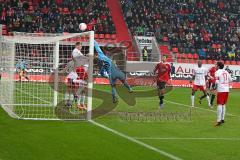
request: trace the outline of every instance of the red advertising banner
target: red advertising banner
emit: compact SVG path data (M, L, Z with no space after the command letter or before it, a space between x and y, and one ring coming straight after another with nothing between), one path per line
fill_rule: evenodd
M132 78L129 78L128 81L130 85L147 86L154 86L153 78L149 77L136 77ZM28 75L31 82L42 82L46 83L49 82L53 82L54 78L53 76L47 75ZM189 83L189 80L171 80L169 83L169 85L177 87L189 87L193 86ZM94 78L94 84L109 84L109 80L105 78ZM240 82L232 82L231 84L231 88L240 88ZM60 82L66 82L66 78L62 76L59 76L58 78ZM17 81L19 80L19 78L17 74L14 75L14 80ZM4 77L6 77L6 75L1 75ZM25 81L24 79L23 77L23 81Z

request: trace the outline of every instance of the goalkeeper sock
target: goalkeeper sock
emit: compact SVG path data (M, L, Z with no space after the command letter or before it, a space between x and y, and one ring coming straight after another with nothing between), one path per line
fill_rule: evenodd
M124 82L124 85L130 92L132 89L127 82Z
M112 95L113 99L116 99L117 95L116 94L116 89L115 85L112 85Z

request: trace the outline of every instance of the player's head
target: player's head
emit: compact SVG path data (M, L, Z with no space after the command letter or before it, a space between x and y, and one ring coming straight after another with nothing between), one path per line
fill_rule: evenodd
M197 63L199 68L203 67L202 66L202 61L200 60L199 59Z
M75 44L75 48L78 48L76 49L81 50L82 46L80 42L76 42Z
M217 69L223 69L224 67L224 63L220 61L218 61L217 64Z
M167 60L166 56L163 56L162 58L162 62L166 62L166 58Z

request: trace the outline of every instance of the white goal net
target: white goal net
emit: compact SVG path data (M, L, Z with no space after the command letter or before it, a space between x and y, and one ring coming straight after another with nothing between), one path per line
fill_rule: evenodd
M94 31L89 32L69 34L49 34L27 33L15 33L14 36L8 37L7 36L1 37L0 50L0 72L1 76L0 87L0 102L3 109L11 116L15 118L24 119L51 120L57 120L61 119L66 120L78 120L91 119L92 101L92 81L93 65L94 43ZM83 55L77 58L77 60L73 61L72 52L75 48L76 42L80 42L80 50ZM76 71L78 67L78 71L85 72L84 75L84 79L78 77L76 82L71 79L69 81L69 74ZM78 72L78 76L83 74Z

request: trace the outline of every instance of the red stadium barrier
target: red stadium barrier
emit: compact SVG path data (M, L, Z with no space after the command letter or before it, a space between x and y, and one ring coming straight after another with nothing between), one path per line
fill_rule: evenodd
M49 75L29 75L30 81L33 82L39 82L46 83L53 82L53 80L54 78ZM189 80L171 80L169 83L169 85L177 87L192 87L192 86L189 82ZM146 85L152 85L152 78L146 77L147 78L140 77L142 78L129 78L128 80L129 84L134 85L140 85L136 83L138 82L138 79L142 82L144 78L144 82L146 80L145 86ZM94 78L93 82L95 83L93 84L109 84L109 80L105 78ZM232 82L231 84L231 88L238 89L240 89L240 83L238 82ZM59 82L65 83L66 81L66 77L59 77ZM15 74L14 79L16 81L20 80L19 79L17 74ZM2 77L6 77L6 75L2 75ZM25 81L24 78L23 81Z

